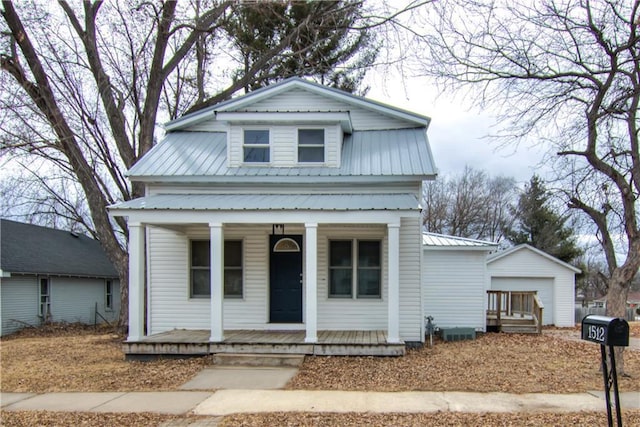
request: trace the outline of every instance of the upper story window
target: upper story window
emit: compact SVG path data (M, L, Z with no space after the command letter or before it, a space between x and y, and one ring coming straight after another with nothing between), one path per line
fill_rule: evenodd
M269 130L265 129L244 129L244 139L243 143L244 151L244 162L249 163L266 163L270 162L270 139Z
M325 159L325 133L324 129L298 129L298 162L324 163Z

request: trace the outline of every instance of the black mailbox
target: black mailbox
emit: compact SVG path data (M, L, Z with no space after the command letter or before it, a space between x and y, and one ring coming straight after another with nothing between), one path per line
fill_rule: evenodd
M610 317L598 315L586 315L582 321L582 339L603 345L614 346L629 346L629 326L626 320L619 318Z

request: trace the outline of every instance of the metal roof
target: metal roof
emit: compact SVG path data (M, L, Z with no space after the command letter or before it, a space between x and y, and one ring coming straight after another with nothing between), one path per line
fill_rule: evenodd
M330 211L395 210L414 210L419 209L419 202L414 194L205 194L162 194L144 197L110 206L110 210L242 210L309 210Z
M255 166L229 167L227 163L227 134L223 132L171 132L129 170L128 176L135 181L221 182L232 176L236 182L241 177L246 181L265 182L265 177L273 177L278 183L290 177L297 181L303 181L305 177L329 180L333 177L344 183L346 177L364 177L368 178L391 177L410 177L424 179L437 173L424 128L405 129L373 131L358 131L346 136L342 148L342 161L340 167L289 167Z
M99 242L86 236L73 233L66 231L1 219L0 224L0 271L12 273L58 275L84 277L95 277L118 278L117 272L108 259Z
M238 109L293 88L300 88L338 100L352 105L356 105L364 108L412 122L419 126L429 127L430 118L380 102L359 96L334 88L329 87L297 77L291 77L274 84L255 90L249 93L196 111L164 124L166 130L176 130L186 125L190 125L215 116L216 111L234 111Z
M469 249L483 249L489 251L497 248L498 244L493 242L479 240L446 235L426 232L422 234L423 246L428 247L440 248Z

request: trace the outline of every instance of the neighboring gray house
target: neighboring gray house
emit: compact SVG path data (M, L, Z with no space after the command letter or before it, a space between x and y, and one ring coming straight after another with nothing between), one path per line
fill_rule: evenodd
M0 224L0 277L1 335L6 335L28 325L36 326L45 320L57 322L78 322L93 324L96 319L95 311L110 321L118 318L120 301L119 283L117 272L107 258L99 242L86 236L60 230L1 219Z
M429 118L297 78L292 78L188 115L166 124L167 136L127 172L131 181L145 184L145 196L110 207L111 215L126 217L129 225L129 353L174 351L177 346L153 344L170 342L169 331L192 331L193 344L202 352L225 351L224 344L247 344L238 340L239 331L255 331L245 338L268 348L276 339L296 346L295 351L319 353L323 344L342 351L351 343L359 354L375 354L372 345L387 344L404 347L405 342L424 342L421 272L421 215L420 200L423 180L435 179L436 170L426 135ZM187 339L175 338L177 344Z

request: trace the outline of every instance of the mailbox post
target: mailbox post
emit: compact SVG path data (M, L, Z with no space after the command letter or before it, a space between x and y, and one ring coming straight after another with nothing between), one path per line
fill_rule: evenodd
M622 426L617 379L617 374L615 362L614 346L621 346L625 347L629 345L629 326L625 319L594 315L588 315L583 318L581 328L582 339L600 344L601 350L602 368L605 390L605 396L607 408L608 425L613 427L610 392L613 385L614 393L614 403L616 411L617 425ZM607 357L605 348L608 346L609 350L609 364L607 364Z

